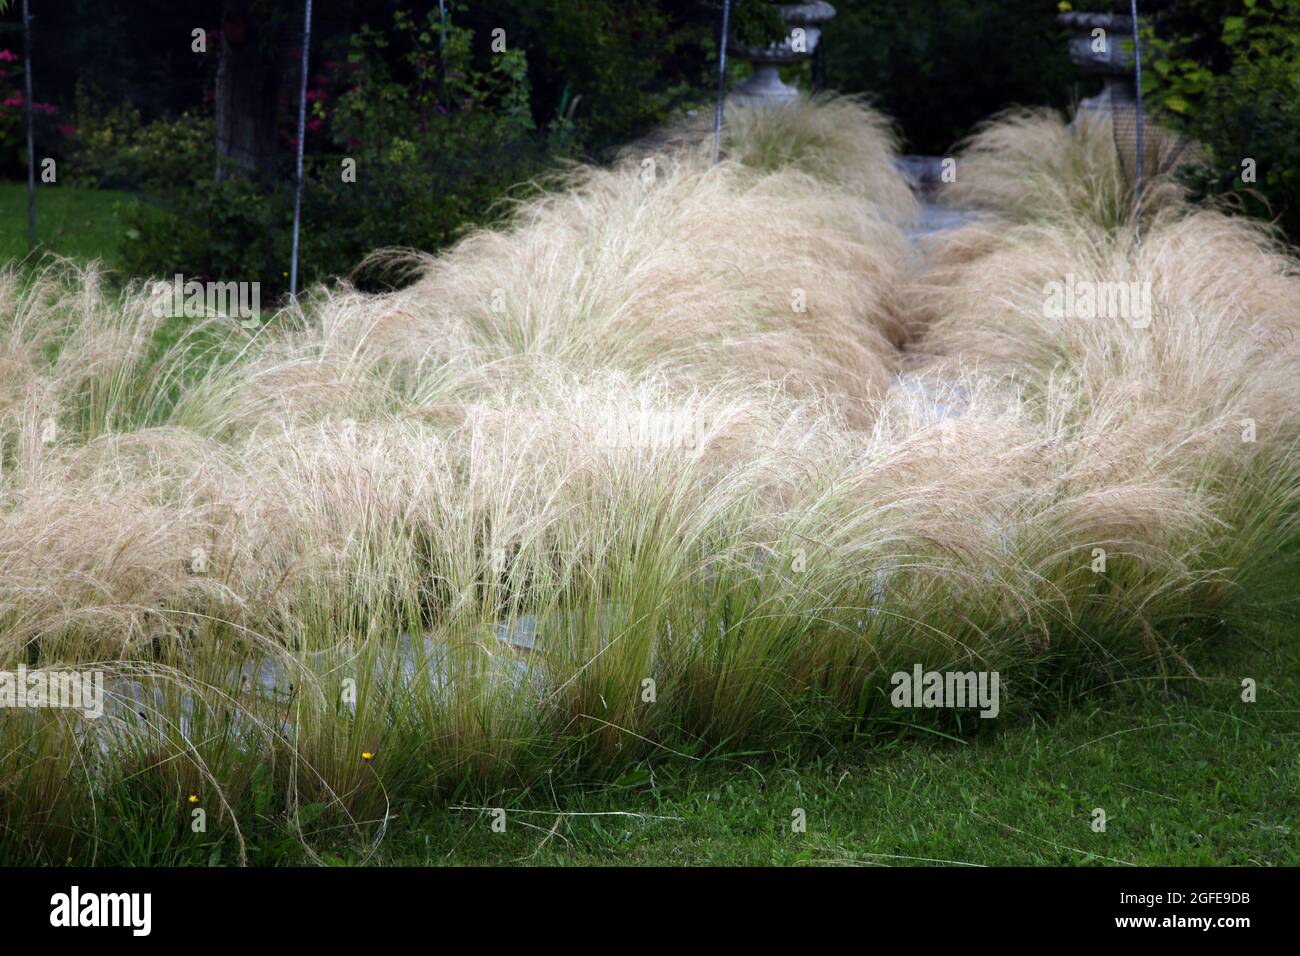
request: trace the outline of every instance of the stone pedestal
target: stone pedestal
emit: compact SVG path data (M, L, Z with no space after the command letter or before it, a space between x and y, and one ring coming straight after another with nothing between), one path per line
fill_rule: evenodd
M732 36L727 44L729 52L754 64L754 75L734 88L729 96L731 101L740 105L753 106L782 105L798 100L798 90L781 79L779 69L784 64L795 63L811 57L821 37L821 25L836 15L834 7L826 2L777 6L790 33L780 42L762 48L749 46Z
M1101 110L1109 113L1134 110L1136 102L1134 75L1135 59L1132 48L1133 19L1129 16L1116 14L1069 12L1056 17L1058 22L1072 31L1068 46L1071 60L1087 74L1098 77L1103 81L1103 89L1098 95L1079 100L1080 115L1086 110ZM1104 31L1104 44L1094 33L1098 30Z

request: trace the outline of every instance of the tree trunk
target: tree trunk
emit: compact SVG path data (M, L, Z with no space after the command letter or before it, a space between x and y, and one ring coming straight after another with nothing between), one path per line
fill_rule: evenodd
M274 176L277 156L276 121L277 100L281 79L281 64L268 23L252 14L250 0L224 0L216 90L216 179L241 178L268 180Z

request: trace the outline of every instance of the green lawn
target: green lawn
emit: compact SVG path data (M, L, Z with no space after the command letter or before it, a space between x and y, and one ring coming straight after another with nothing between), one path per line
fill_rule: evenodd
M400 822L381 847L375 861L399 864L727 865L914 864L932 861L989 865L1209 865L1300 864L1300 650L1296 645L1296 616L1294 609L1237 634L1231 644L1202 662L1201 681L1135 680L1063 701L1054 716L1043 716L972 741L897 739L881 745L837 746L809 759L735 756L699 766L672 759L643 767L618 787L540 789L523 801L500 800L508 810L505 833L493 831L488 813L440 810ZM1241 701L1241 678L1250 676L1259 683L1256 703ZM806 833L791 832L796 808L806 811ZM1092 811L1106 812L1106 832L1094 832Z
M57 254L85 260L102 259L110 266L116 265L118 245L125 240L126 227L120 220L121 213L135 200L128 192L87 189L62 186L37 186L37 236L41 247ZM0 231L0 264L25 257L29 252L26 183L0 183L0 220L5 226Z
M366 839L305 827L317 858L309 857L281 814L243 821L250 865L261 866L324 862L336 865L789 866L812 865L1300 865L1300 651L1295 606L1264 623L1236 631L1218 651L1197 659L1200 680L1134 679L1058 701L1047 712L967 741L916 734L855 742L814 740L785 752L715 755L697 762L670 755L641 763L615 783L574 780L566 768L526 793L452 799L446 806L396 807L382 840L377 820L365 825ZM153 810L140 806L141 824L107 825L97 846L96 865L206 865L236 862L229 839L159 847ZM1255 704L1241 700L1241 678L1253 677L1259 686ZM506 808L504 832L494 831L492 809ZM804 810L806 832L793 832L794 812ZM1097 808L1106 812L1105 832L1092 829Z
M1019 719L1001 719L969 739L880 726L869 738L828 740L811 733L776 752L716 753L698 761L667 753L634 766L617 781L581 779L566 765L525 792L454 796L444 805L393 805L386 829L380 820L358 821L361 832L305 822L301 835L279 809L246 807L242 825L249 864L522 865L1147 865L1300 865L1300 593L1300 561L1275 568L1275 583L1250 593L1249 620L1229 622L1213 643L1188 653L1198 675L1144 676L1065 691ZM101 806L95 865L228 865L237 861L229 832L173 840L174 805L131 796L126 803ZM1257 682L1256 701L1243 701L1242 678ZM493 828L496 809L506 808L504 833ZM1105 810L1105 832L1093 829L1096 809ZM806 831L794 832L795 811L804 813ZM302 834L316 855L303 851Z
M1300 863L1300 602L1294 591L1298 565L1291 561L1267 594L1255 593L1251 621L1239 622L1192 656L1198 678L1145 676L1071 692L1032 715L963 741L913 730L855 741L809 738L780 752L717 754L699 762L670 754L643 762L614 783L574 780L566 768L526 793L449 800L448 806L398 807L382 839L373 821L364 844L342 834L307 831L320 860L341 865L909 865L936 863L980 865L1296 865ZM250 863L261 865L311 862L282 820L263 819L246 829ZM101 847L115 862L180 864L231 863L230 844L215 852L211 843L163 852L162 858L129 850L110 837ZM1254 704L1242 700L1242 679L1249 677L1258 685ZM494 831L492 809L506 807L504 832ZM806 832L793 832L795 810L804 810ZM1093 811L1105 810L1105 832L1095 831Z

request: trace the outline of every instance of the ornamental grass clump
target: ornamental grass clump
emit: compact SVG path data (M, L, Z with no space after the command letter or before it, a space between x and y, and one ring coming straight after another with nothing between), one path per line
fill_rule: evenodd
M1298 264L1262 229L1173 198L1152 211L1140 246L1086 200L1090 186L1051 185L1061 158L1018 146L1023 119L984 131L979 176L986 197L1012 197L1024 175L1043 187L936 242L921 271L902 230L913 210L885 121L861 104L824 98L790 111L731 114L723 163L713 166L706 137L572 174L567 188L522 204L507 225L473 234L441 256L386 255L413 280L399 291L367 296L345 283L316 289L249 330L232 320L159 320L146 286L109 294L93 272L58 263L33 279L0 272L0 667L99 668L106 677L104 724L62 711L13 712L0 717L0 855L9 860L112 861L146 831L150 859L183 858L201 844L215 861L258 862L249 827L276 819L310 855L343 837L373 854L402 804L530 784L548 773L593 776L645 757L679 759L812 727L819 733L901 722L888 697L890 674L913 669L1000 672L1005 715L1025 706L1050 676L1180 668L1197 626L1240 598L1253 570L1295 537ZM1049 303L1053 282L1082 297L1093 283L1138 283L1133 314L1079 316ZM1101 151L1066 140L1044 119L1040 130L1089 182L1107 181Z

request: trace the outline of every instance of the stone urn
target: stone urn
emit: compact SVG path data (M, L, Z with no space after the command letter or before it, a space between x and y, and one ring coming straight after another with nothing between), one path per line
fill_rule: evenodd
M1071 31L1069 51L1072 62L1085 73L1102 79L1103 88L1099 94L1079 101L1079 110L1103 110L1110 111L1134 109L1136 101L1134 77L1135 58L1132 47L1133 19L1129 15L1085 12L1068 12L1058 16L1056 21Z
M820 40L822 24L836 16L835 8L827 1L777 6L785 25L791 31L782 41L763 47L750 46L739 41L733 33L728 42L728 51L754 64L754 75L732 90L729 98L737 104L755 106L779 105L798 100L798 89L781 81L780 66L810 58Z

